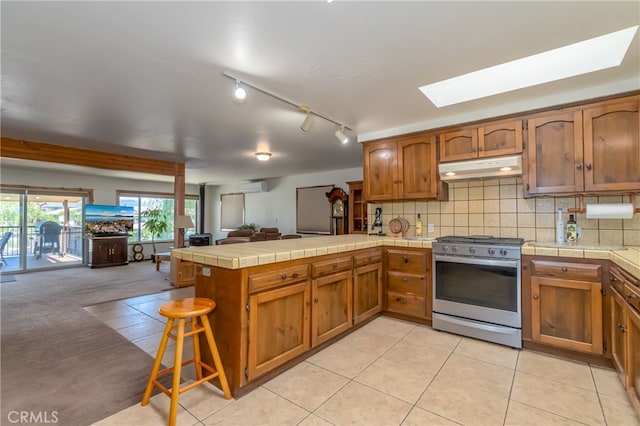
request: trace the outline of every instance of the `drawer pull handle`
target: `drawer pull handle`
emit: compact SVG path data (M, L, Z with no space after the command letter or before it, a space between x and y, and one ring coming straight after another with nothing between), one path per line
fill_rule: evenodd
M407 303L406 299L403 297L397 297L396 300L398 302L405 304Z
M404 257L403 255L403 260L405 264L409 262L409 258L405 255Z
M539 298L539 297L537 294L533 296L534 301L535 300L538 300Z
M285 273L284 272L281 276L281 279L284 280L287 278L287 274Z
M406 282L408 281L407 277L403 277L403 281Z
M338 267L338 263L334 263L333 266L334 270L335 269Z
M622 324L618 324L618 327L622 333L625 333L627 331L625 326Z
M562 271L565 272L569 271L568 270L568 268L566 267L562 267Z
M634 299L636 296L633 294L628 294L627 297L629 300Z
M316 303L316 305L319 301L319 298L317 297L315 298L314 299L314 303Z

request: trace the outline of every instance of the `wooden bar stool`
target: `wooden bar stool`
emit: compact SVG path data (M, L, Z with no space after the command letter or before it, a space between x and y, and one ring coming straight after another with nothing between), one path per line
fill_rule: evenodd
M149 402L154 385L158 387L161 391L171 398L169 417L169 426L175 425L178 405L178 398L180 394L214 378L218 377L226 400L231 398L231 394L207 315L216 308L215 301L205 298L186 298L165 303L159 309L159 313L168 319L141 405L146 406ZM176 339L175 359L172 367L159 371L169 338ZM180 389L180 382L181 368L191 363L195 364L197 380ZM202 362L198 334L204 332L214 361L214 367ZM184 362L182 360L184 340L185 336L193 336L194 358ZM161 376L173 372L172 388L170 391L156 379ZM185 331L185 324L190 324L190 331ZM203 368L210 374L203 376ZM201 324L198 326L198 317ZM173 324L177 319L177 325Z

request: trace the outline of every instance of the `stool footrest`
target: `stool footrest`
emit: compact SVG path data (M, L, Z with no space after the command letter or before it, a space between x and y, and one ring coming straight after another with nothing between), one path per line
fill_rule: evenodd
M219 372L211 366L201 361L196 364L202 368L206 370L211 373L207 376L197 380L179 389L178 392L180 394L197 386L203 383L211 380L219 376ZM165 369L158 372L156 376L152 381L154 386L158 387L165 394L170 397L173 390L170 391L156 379L162 376L170 373L174 371L176 367L170 367ZM183 367L196 362L195 358L182 362L181 366Z

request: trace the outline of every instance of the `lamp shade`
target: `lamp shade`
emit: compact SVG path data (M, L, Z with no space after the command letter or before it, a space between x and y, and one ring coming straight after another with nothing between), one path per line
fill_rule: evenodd
M192 228L194 227L194 224L190 216L186 215L178 215L176 218L175 223L175 227L179 229Z

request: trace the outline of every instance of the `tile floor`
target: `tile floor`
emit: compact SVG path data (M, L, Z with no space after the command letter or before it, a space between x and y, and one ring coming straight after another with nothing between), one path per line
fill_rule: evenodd
M519 350L433 330L429 327L384 317L380 317L239 399L226 401L218 389L207 384L181 394L177 425L527 425L584 424L591 425L640 425L615 371L552 357L526 350ZM185 288L84 308L154 357L165 322L157 312L158 307L168 300L192 295L192 288ZM137 404L100 421L95 425L165 425L170 401L164 394L157 394L146 408ZM186 379L194 378L193 368L186 368ZM171 360L174 354L169 347L164 360Z

